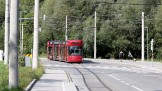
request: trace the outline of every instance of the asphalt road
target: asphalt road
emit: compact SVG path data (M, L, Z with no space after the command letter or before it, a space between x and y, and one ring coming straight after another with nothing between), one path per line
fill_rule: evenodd
M74 83L79 91L162 91L162 85L161 87L162 81L162 73L146 69L142 69L136 66L133 66L128 64L124 64L118 60L108 60L105 62L99 61L101 60L96 61L88 60L84 60L84 62L79 64L77 63L68 63L56 61L48 61L44 59L44 60L41 61L44 65L46 69L61 70L63 70L69 73Z

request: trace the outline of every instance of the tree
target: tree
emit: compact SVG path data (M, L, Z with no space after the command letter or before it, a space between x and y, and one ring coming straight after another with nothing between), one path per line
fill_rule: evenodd
M40 33L40 38L39 43L40 53L46 53L46 44L47 40L58 40L65 41L65 17L68 16L68 35L69 39L82 39L84 42L84 56L89 57L93 57L93 51L94 39L93 41L94 35L94 11L98 12L97 13L97 55L104 58L117 57L120 49L122 49L126 52L130 50L134 56L135 53L137 58L141 56L141 12L144 11L145 13L145 26L149 27L149 39L154 38L156 43L155 44L155 51L156 57L160 57L161 53L158 48L161 48L161 22L160 17L161 19L161 6L157 4L161 4L161 0L143 0L145 1L137 0L130 0L128 3L128 0L114 0L110 1L104 0L40 0L40 8L41 6L40 17L46 15L46 20L44 21L40 18L40 25L42 29ZM24 28L24 41L25 53L29 53L32 46L33 22L34 21L23 20ZM20 10L22 11L24 10L28 12L23 14L22 16L28 18L33 17L33 9L34 1L30 0L22 0L20 6ZM3 30L3 26L4 18L1 17L4 17L4 10L0 9L0 24L2 26L1 30ZM0 4L0 8L4 8L4 1L2 0ZM115 2L122 3L124 4L118 4ZM106 2L104 3L96 3L98 2ZM2 41L4 37L0 37ZM113 2L115 4L109 4ZM3 31L1 31L3 35ZM138 5L131 5L136 4Z
M4 48L4 27L5 13L5 0L1 0L0 3L0 44L1 42L0 46L0 50L3 50Z

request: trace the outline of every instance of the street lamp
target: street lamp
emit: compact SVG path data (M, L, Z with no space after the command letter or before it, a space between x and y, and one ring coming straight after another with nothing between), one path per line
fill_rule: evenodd
M68 39L67 32L67 15L66 17L66 21L65 24L66 22L66 26L65 37L65 41L66 43Z
M20 13L20 19L19 17L20 25L20 53L23 54L23 48L24 50L23 45L23 38L24 24L21 22L24 20L33 20L35 18L24 18L22 17L22 13L27 13L27 11L19 11ZM39 17L42 18L44 20L46 20L46 16L44 14L43 17ZM41 31L40 27L39 30Z
M19 18L20 24L20 51L22 55L23 53L23 35L22 28L23 30L22 18L21 20L22 16L22 13L27 13L27 11L19 11L20 15L20 20Z

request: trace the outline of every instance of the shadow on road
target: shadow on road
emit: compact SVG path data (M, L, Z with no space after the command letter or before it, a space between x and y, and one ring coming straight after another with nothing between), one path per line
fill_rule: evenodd
M94 64L99 64L99 63L91 61L92 60L83 60L84 61L81 63L85 64L83 63L89 64L93 63Z

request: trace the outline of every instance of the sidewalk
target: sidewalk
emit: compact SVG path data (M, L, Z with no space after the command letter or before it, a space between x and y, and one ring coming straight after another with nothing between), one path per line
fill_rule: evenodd
M122 60L124 61L120 63L132 66L139 67L139 68L148 70L153 71L158 73L162 73L162 63L161 62L157 62L145 61L141 62L143 61L139 60L135 62L132 60Z
M77 91L77 90L73 82L72 83L68 73L65 72L61 70L55 70L45 69L45 74L43 74L43 76L36 82L31 90L25 90L28 91Z
M148 61L150 62L146 61L141 62L143 61L138 61L136 62L132 62L133 65L138 66L141 68L150 70L155 71L161 73L162 73L162 63L158 62L152 62Z

